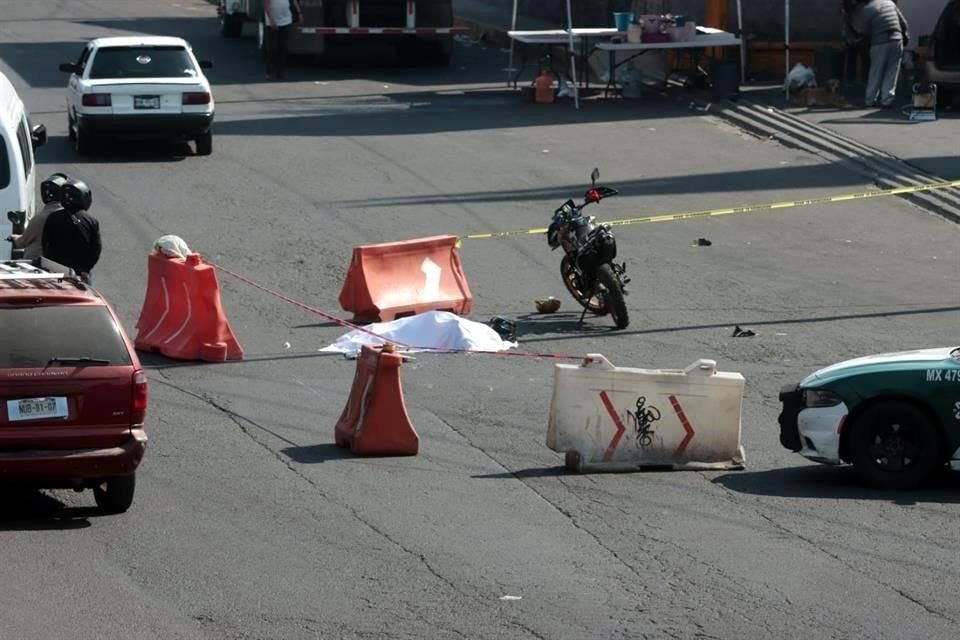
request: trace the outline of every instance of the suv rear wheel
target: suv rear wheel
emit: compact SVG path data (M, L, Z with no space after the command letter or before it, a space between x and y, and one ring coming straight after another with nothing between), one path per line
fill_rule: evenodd
M126 512L132 504L135 491L136 480L135 473L127 476L120 476L108 478L93 488L94 495L97 506L106 514L117 514Z

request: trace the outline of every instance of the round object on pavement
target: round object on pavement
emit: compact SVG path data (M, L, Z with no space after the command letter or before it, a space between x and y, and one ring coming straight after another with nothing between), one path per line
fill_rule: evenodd
M561 301L558 299L551 296L551 297L539 299L535 301L537 311L540 313L554 313L558 311L561 305Z

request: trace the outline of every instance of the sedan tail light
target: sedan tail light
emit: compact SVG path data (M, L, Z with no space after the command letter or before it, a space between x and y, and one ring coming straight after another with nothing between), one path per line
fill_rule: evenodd
M182 105L202 105L209 104L211 100L211 95L207 92L188 92L182 94Z
M112 105L111 94L105 93L92 93L82 95L82 105L90 107L104 107Z
M148 401L148 388L146 374L142 371L136 371L133 375L133 387L131 403L131 424L143 424L145 418Z

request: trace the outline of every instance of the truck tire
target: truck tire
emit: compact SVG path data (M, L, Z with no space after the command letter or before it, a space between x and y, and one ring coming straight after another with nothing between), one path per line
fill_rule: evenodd
M416 21L418 27L431 28L450 28L454 26L454 15L452 0L421 0L417 5ZM423 51L425 63L431 66L442 67L449 66L453 49L453 37L449 35L441 36L429 36L429 41L423 43L428 46Z
M235 39L241 37L243 26L243 18L240 16L223 13L220 16L220 32L223 38Z
M440 67L449 67L452 58L453 42L452 36L446 36L434 44L434 50L430 58L430 62L433 66Z

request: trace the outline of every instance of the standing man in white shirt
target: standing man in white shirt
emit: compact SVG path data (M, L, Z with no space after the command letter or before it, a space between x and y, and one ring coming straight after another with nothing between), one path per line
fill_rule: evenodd
M299 0L264 0L264 8L266 24L268 28L266 47L266 70L268 79L276 78L284 79L285 73L289 34L293 24L299 22L302 16L302 9Z

